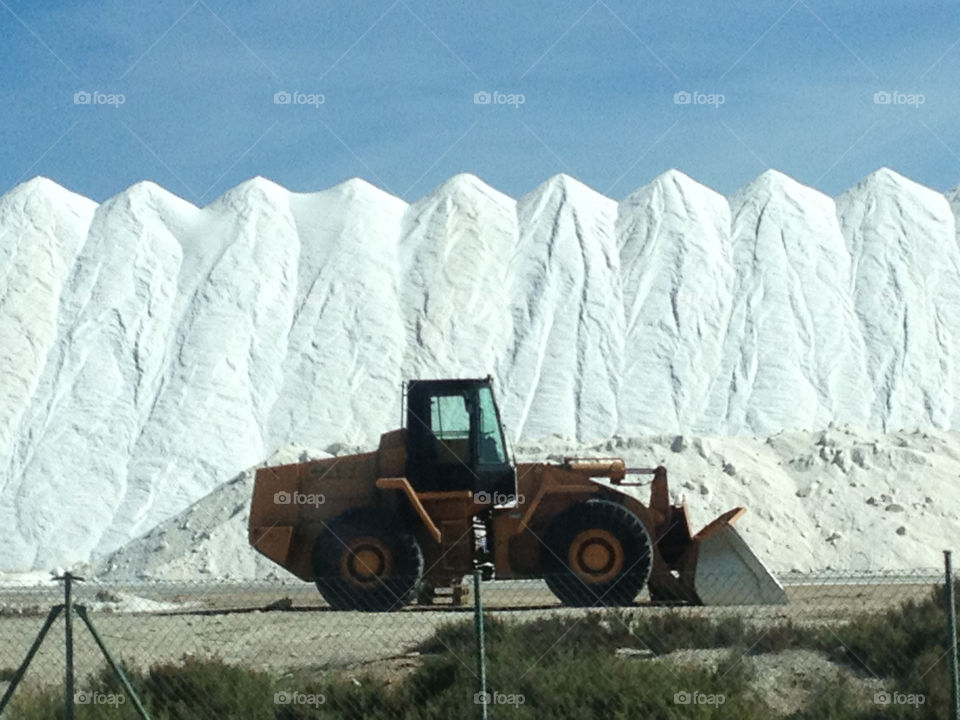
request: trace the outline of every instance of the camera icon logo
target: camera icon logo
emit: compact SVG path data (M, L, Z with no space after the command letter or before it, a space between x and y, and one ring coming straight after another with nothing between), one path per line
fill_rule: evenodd
M480 91L474 94L474 104L479 105L487 105L491 104L492 97L490 93L486 91Z
M79 105L87 105L91 104L91 94L86 91L78 91L73 95L74 104Z
M891 704L892 698L889 692L883 691L875 693L873 700L875 704L882 705L887 705Z
M886 91L879 91L874 94L873 99L874 103L878 105L887 105L891 104L892 97L890 93Z
M475 493L474 500L475 504L480 504L484 505L491 504L493 499L490 493L483 491Z
M491 696L489 692L485 693L476 693L474 696L474 703L478 705L489 705L491 702Z
M274 699L274 703L280 705L287 705L291 704L292 700L292 696L290 692L286 691L275 692Z
M84 691L80 691L74 694L74 700L76 704L81 704L85 705L91 703L92 698L90 693Z
M692 699L691 693L684 691L680 691L674 694L674 703L680 705L688 705L691 703Z
M673 99L675 104L680 105L686 105L691 103L692 97L690 92L684 91L679 91L674 94Z
M274 503L278 505L287 505L291 504L292 500L292 494L286 491L279 491L274 494Z
M290 93L285 91L278 91L273 96L274 100L274 104L279 105L287 105L291 104L292 97Z

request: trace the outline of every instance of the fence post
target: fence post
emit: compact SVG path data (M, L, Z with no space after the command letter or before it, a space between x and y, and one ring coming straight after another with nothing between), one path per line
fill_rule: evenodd
M85 606L81 605L74 606L72 596L72 580L83 581L82 577L76 576L67 571L54 579L64 581L65 604L52 607L42 627L0 701L0 715L2 715L50 628L60 612L65 611L65 715L68 720L75 720L75 700L72 615L75 610L87 626L98 646L111 667L119 678L125 690L129 694L138 713L145 720L151 720L122 669L113 659L88 617Z
M65 679L66 686L65 693L66 720L75 720L75 705L73 637L72 624L73 607L71 590L73 575L67 570L63 575L65 598Z
M948 647L950 655L951 690L951 720L960 720L960 684L958 680L957 631L956 616L956 606L954 594L954 583L952 571L951 550L944 551L946 580L946 597L949 632Z
M481 570L479 566L474 566L474 595L475 625L477 640L477 670L479 685L479 691L476 697L480 710L480 720L488 720L488 706L490 698L487 693L485 651L484 624L482 601L480 588Z

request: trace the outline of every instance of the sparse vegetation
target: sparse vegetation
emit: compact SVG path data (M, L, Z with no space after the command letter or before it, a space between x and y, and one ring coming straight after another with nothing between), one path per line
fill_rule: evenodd
M948 702L942 591L922 602L911 602L890 612L860 615L844 625L809 628L786 622L760 628L735 617L714 619L677 612L649 613L626 610L593 612L584 617L556 616L531 622L515 622L492 616L487 617L488 686L492 696L491 718L507 717L516 720L539 718L730 718L756 720L784 717L793 720L868 720L872 718L945 718ZM473 715L476 686L473 623L462 621L446 625L419 647L420 659L410 672L393 676L364 671L327 670L310 675L278 676L207 660L187 659L181 664L156 666L145 672L129 671L130 678L155 720L204 720L210 718L294 720L388 718L436 720ZM813 677L802 707L790 715L771 707L769 689L744 656L799 650L813 651L846 669L837 678ZM47 720L65 717L58 691L19 690L9 717L19 720ZM122 705L88 704L78 705L78 720L113 720L136 717L129 701ZM123 693L118 680L105 671L83 689L107 696ZM875 690L923 697L923 704L875 704L873 694ZM711 662L694 662L667 655L673 653L710 656Z

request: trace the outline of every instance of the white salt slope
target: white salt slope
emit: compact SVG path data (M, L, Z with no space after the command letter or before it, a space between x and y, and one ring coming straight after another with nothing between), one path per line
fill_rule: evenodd
M866 369L870 385L875 391L869 418L870 426L888 429L923 426L956 427L960 417L956 408L960 390L960 369L956 352L960 328L960 264L953 212L944 196L883 167L838 198L837 207L852 262L850 283L867 353Z
M138 416L130 429L137 442L131 449L116 441L117 408L85 407L86 414L113 419L111 450L117 454L117 462L90 469L88 478L126 465L131 481L111 529L118 539L105 538L107 545L146 529L209 489L217 475L203 470L250 462L265 453L261 431L275 396L291 309L286 288L296 267L296 234L278 232L291 226L284 204L285 191L258 179L235 189L204 212L219 217L219 226L205 226L201 237L184 238L186 248L199 241L206 247L196 250L195 259L209 259L209 264L197 262L177 279L180 247L171 236L164 275L153 283L153 271L145 275L137 256L124 261L107 274L105 283L125 282L116 278L137 278L136 288L107 288L107 297L119 297L148 318L142 333L137 322L118 322L136 327L135 334L127 333L114 350L104 353L149 379L155 375L141 358L151 351L161 356L163 377L160 383L110 379L120 391L132 388ZM113 248L127 247L120 229L129 221L123 210L105 223L104 233ZM149 231L136 234L148 251L161 249L155 223L145 222ZM211 239L221 236L216 255L210 252ZM164 477L163 493L150 479ZM193 444L197 457L183 451ZM102 368L93 365L93 371L102 379ZM153 332L150 322L160 327Z
M8 467L9 477L18 481L19 512L11 530L22 530L8 539L14 555L29 554L28 562L40 566L56 564L65 546L81 556L91 550L109 526L126 491L126 465L150 407L150 390L165 362L158 344L165 340L167 309L176 293L175 279L180 260L178 245L157 217L175 215L168 206L161 212L149 208L153 194L166 192L146 184L134 187L96 210L81 250L63 286L57 347L47 356L41 383L26 412L15 452Z
M202 212L148 183L135 186L99 208L68 286L64 305L60 354L51 356L46 371L53 379L50 402L39 403L27 438L31 445L11 474L21 479L21 493L32 500L17 525L30 531L17 538L24 552L40 552L27 562L48 565L68 547L68 559L84 558L98 543L114 546L174 513L221 481L224 468L250 464L265 453L261 430L275 397L292 308L284 291L296 269L295 232L283 237L285 191L258 179L235 189ZM66 498L70 512L60 512Z
M379 431L399 422L399 391L406 342L401 307L397 301L400 228L407 204L357 178L322 193L291 195L290 202L300 242L300 256L293 317L282 367L283 383L266 426L268 448L276 448L292 440L324 447L335 439L355 443L374 443Z
M782 433L767 439L700 436L618 437L597 445L570 445L556 439L518 447L519 458L535 461L574 455L620 455L632 466L667 465L674 500L685 494L696 531L733 506L744 506L749 510L736 525L757 554L776 572L827 570L913 570L939 567L944 540L960 534L960 512L955 481L960 471L960 433L937 431L885 435L842 427L815 433ZM247 471L186 510L91 567L100 578L121 580L145 577L169 579L223 578L297 580L248 547L246 531L253 471ZM270 464L306 456L300 449L290 449ZM644 502L648 501L648 488L630 489Z
M367 445L399 422L399 380L411 375L495 374L512 437L563 436L585 440L648 431L769 432L839 422L867 423L871 428L960 425L955 347L960 317L956 222L944 196L883 170L840 198L838 209L826 197L772 172L727 201L672 171L618 205L565 175L556 177L516 203L469 175L458 176L411 206L356 179L322 193L295 195L263 179L250 180L201 210L149 183L136 185L99 208L48 181L34 180L1 198L0 332L5 360L0 376L0 536L6 569L65 564L114 548L173 514L290 440L324 448L337 441Z
M949 203L952 216L950 220L954 226L957 247L960 247L960 221L956 220L960 217L960 186L948 191L945 195ZM960 426L960 390L958 386L960 382L960 368L955 363L953 373L954 379L953 390L954 400L950 423L951 428ZM950 319L960 321L956 308L960 306L960 281L956 285L948 286L944 293L944 300L950 313ZM955 338L951 338L951 348L960 348L960 342ZM945 252L952 254L949 246ZM956 327L952 323L950 327Z
M509 291L515 333L509 350L498 369L506 395L505 418L515 437L536 437L554 433L576 439L603 437L617 430L617 400L623 349L622 300L615 232L616 204L571 177L559 174L517 202L520 231L519 243L511 264Z
M857 424L865 423L869 390L863 370L864 354L848 286L850 261L836 217L832 199L770 169L731 198L732 226L731 261L736 273L720 371L715 374L710 404L698 425L715 432L767 434L785 428L820 428L837 419Z
M488 186L473 175L460 174L447 181L425 198L411 206L404 222L404 234L399 247L401 282L399 298L406 329L405 356L402 372L407 379L450 376L483 377L492 371L498 358L503 356L512 333L505 288L518 233L515 201Z
M0 198L0 468L6 462L23 413L36 388L46 354L56 342L59 302L64 283L84 242L96 205L90 200L66 191L45 178L36 178L19 186Z
M193 231L183 240L185 259L175 313L176 324L165 339L169 356L165 381L130 458L130 476L140 483L150 478L164 478L164 491L145 501L149 513L130 532L142 532L197 498L238 463L251 464L268 453L263 431L283 381L282 368L293 309L293 290L296 286L299 243L285 190L260 177L239 185L203 210ZM128 508L135 513L136 503Z
M623 369L617 398L621 433L678 431L695 425L704 414L709 388L719 369L732 295L733 272L729 242L730 214L726 198L672 169L620 203L617 225L625 323Z
M58 509L64 500L48 488L23 486L17 479L28 450L22 441L30 412L37 409L33 398L46 396L44 370L47 354L56 349L61 338L60 307L64 286L86 237L96 206L92 201L74 194L43 178L36 178L15 188L0 199L0 489L0 528L16 528L22 523L29 529L26 533L4 536L4 547L18 562L7 567L31 567L40 542L48 539L41 535L42 527L61 514Z

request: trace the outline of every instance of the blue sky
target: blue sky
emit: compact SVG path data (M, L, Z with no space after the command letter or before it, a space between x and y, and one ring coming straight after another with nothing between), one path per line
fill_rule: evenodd
M624 197L671 166L728 195L771 166L829 194L837 194L882 165L942 191L960 184L960 3L781 0L765 2L689 3L612 0L440 3L423 0L364 0L359 2L182 0L157 3L0 1L0 193L37 174L100 201L146 178L201 206L246 178L261 174L295 191L321 190L356 175L408 200L417 199L457 172L472 172L509 195L520 196L562 171L615 198ZM499 93L489 105L474 102L481 92Z

